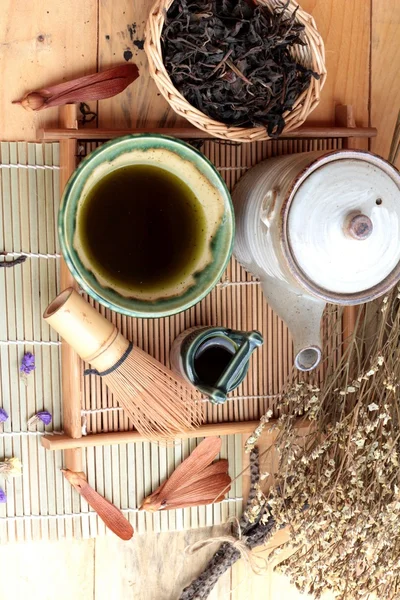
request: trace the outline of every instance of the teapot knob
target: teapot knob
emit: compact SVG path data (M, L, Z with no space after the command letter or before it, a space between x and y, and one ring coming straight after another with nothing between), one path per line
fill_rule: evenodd
M367 216L360 213L351 213L347 218L344 227L345 234L357 240L364 240L368 238L371 234L373 230L373 225L371 219Z

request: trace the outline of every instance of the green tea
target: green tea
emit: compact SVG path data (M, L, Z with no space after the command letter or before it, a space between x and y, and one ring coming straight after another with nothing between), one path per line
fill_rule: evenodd
M89 191L78 213L78 230L82 245L91 265L112 287L123 288L132 292L160 292L164 289L177 285L195 271L196 265L204 250L206 223L202 205L186 183L168 171L158 167L146 165L133 165L116 169L104 177Z

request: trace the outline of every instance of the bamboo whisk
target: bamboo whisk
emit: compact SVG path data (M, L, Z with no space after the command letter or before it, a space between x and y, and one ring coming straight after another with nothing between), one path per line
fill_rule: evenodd
M64 291L49 305L44 314L44 318L78 354L84 360L95 368L88 373L102 376L105 382L125 411L137 430L147 437L171 438L200 425L203 418L201 405L198 392L181 378L152 357L125 339L115 326L102 316L71 287Z

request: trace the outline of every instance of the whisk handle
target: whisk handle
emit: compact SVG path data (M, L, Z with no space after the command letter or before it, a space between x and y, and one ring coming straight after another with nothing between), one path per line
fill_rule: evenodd
M92 375L96 375L101 377L106 376L110 374L119 368L128 357L131 352L133 348L133 342L129 342L129 344L125 352L119 360L113 365L109 368L104 371L100 372L96 369L87 369L83 372L85 376Z
M89 363L100 372L106 371L114 366L126 353L129 343L117 329L115 325L111 323L72 288L67 288L48 306L44 314L44 318L76 352L83 360Z

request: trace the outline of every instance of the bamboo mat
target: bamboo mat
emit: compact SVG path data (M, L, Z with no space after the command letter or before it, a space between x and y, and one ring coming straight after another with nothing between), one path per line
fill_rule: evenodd
M62 452L46 452L39 443L42 431L62 431L60 344L58 337L41 318L42 312L58 292L59 270L59 249L56 224L59 201L59 143L35 144L2 142L0 146L0 250L10 253L7 259L25 253L29 257L24 264L11 269L0 269L0 404L10 416L0 433L0 459L15 456L21 459L23 466L22 477L6 482L0 477L0 486L7 492L8 502L0 505L0 543L29 540L92 537L106 533L104 525L61 475ZM265 342L253 357L247 377L224 406L216 407L206 403L206 422L241 421L256 419L270 407L278 415L278 394L292 367L292 344L287 329L265 302L258 282L232 259L220 283L203 301L188 311L167 319L151 320L131 319L100 309L119 326L125 335L161 361L168 364L170 344L180 332L193 325L222 325L236 329L262 331ZM162 447L148 442L83 449L83 462L89 483L123 510L139 534L148 531L167 531L219 524L242 513L242 482L239 476L234 483L227 499L218 505L173 511L152 515L138 511L141 500L161 483L201 440L176 441L174 446ZM341 148L342 139L260 142L244 145L206 141L201 149L217 167L230 189L247 169L266 157L295 152ZM82 417L83 433L129 429L129 423L100 378L88 377L83 380ZM228 457L231 477L236 478L242 470L242 436L223 436L222 457ZM20 361L25 351L31 351L36 356L36 371L29 376L27 388L19 378ZM27 432L27 419L42 408L53 414L52 425ZM79 142L77 161L97 146L98 142Z
M214 406L205 400L206 423L232 422L256 420L271 408L275 417L279 417L279 393L293 369L293 358L292 341L286 326L266 303L259 282L247 272L232 258L220 282L209 295L193 308L172 317L152 320L127 318L105 309L88 298L90 302L108 318L116 323L124 335L165 364L169 363L169 349L174 339L184 330L195 325L219 325L238 330L259 330L264 338L264 345L253 354L247 376L241 385L232 393L224 405ZM231 143L218 140L192 141L214 164L224 179L230 191L245 172L260 161L270 157L291 153L342 148L342 138L329 139L281 140L243 144ZM84 388L83 413L88 433L118 430L128 430L130 426L122 410L99 378L89 377L82 382ZM78 161L102 143L81 141L78 145ZM333 347L339 348L341 343L339 331L332 340ZM330 334L325 326L325 335Z
M29 257L23 265L0 270L0 404L10 416L0 433L0 460L13 456L18 457L23 465L22 476L7 482L0 476L0 487L7 493L7 503L0 505L0 543L45 539L92 537L106 533L104 525L65 480L60 470L63 465L62 452L46 452L39 443L42 432L62 431L60 344L57 334L42 320L42 312L58 292L59 268L59 249L56 226L59 203L59 147L58 143L46 144L0 143L0 250L8 253L7 260L25 253ZM242 490L240 477L235 483L226 500L219 505L174 511L153 515L137 511L142 499L156 489L202 439L175 441L175 446L163 447L148 443L91 448L83 452L83 462L89 483L125 512L137 532L179 530L221 523L242 512ZM221 457L229 458L231 475L234 479L242 470L242 438L238 436L224 436ZM19 366L26 350L35 354L36 370L29 376L27 387L19 378ZM40 424L37 431L27 432L27 422L30 416L45 408L53 415L53 423L46 427ZM107 423L111 424L113 420L110 413ZM92 380L94 387L102 385Z

